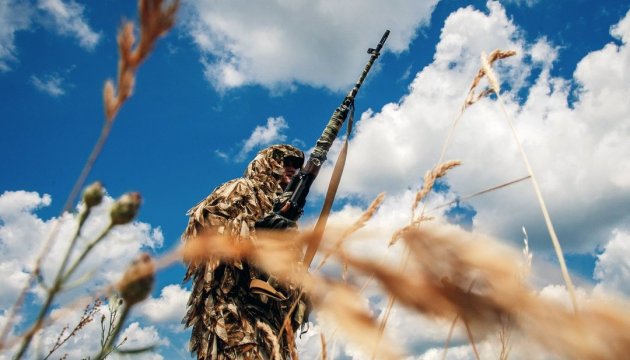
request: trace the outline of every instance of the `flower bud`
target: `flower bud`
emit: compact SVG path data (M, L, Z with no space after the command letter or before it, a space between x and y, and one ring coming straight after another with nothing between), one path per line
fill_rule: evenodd
M141 195L137 192L131 192L123 195L116 201L111 209L110 214L111 221L112 225L120 225L128 223L132 221L136 215L140 206L141 202Z
M83 201L86 205L88 209L98 205L101 203L104 193L102 184L98 180L92 184L84 189L83 196Z
M117 287L121 297L128 306L132 306L144 300L150 295L154 281L155 265L149 254L143 253L136 259L132 263L127 270L118 284Z

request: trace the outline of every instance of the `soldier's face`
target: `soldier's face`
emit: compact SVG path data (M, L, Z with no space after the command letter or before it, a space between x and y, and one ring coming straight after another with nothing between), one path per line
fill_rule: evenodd
M285 189L286 187L289 183L292 177L297 173L298 169L292 164L287 164L285 163L283 167L284 167L284 172L280 182L282 189Z

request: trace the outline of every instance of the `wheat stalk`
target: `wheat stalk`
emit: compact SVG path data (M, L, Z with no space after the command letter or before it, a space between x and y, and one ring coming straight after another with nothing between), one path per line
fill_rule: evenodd
M578 311L577 303L574 286L567 268L562 249L549 214L537 180L521 142L515 129L511 115L507 111L500 93L500 90L497 78L490 66L490 62L483 60L485 55L482 55L482 66L497 97L501 109L510 128L513 138L517 145L524 163L531 178L535 193L545 221L546 226L551 238L553 246L561 268L562 275L570 296L574 311Z
M366 223L371 219L382 204L385 197L385 193L380 193L372 202L368 207L366 211L347 229L343 232L330 251L326 252L324 256L316 268L317 270L321 269L330 256L335 252L339 250L345 241L354 233L365 226Z
M323 333L324 332L320 332L321 350L321 359L323 360L327 360L327 346L325 337Z

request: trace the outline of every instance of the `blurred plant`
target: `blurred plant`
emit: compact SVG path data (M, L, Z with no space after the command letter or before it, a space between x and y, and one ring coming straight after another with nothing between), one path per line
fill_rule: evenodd
M89 323L93 320L95 315L99 312L99 309L102 304L101 298L97 298L91 303L86 306L80 319L76 326L70 332L66 334L70 327L67 325L63 327L55 343L47 355L43 360L49 359L53 353L66 343L69 339L73 337Z
M110 316L106 332L105 329L105 316L103 315L101 319L101 348L100 353L93 358L99 360L103 359L113 352L128 354L134 354L152 350L153 346L136 349L124 350L119 348L126 342L127 336L116 344L117 338L132 307L145 299L149 296L153 286L155 270L155 263L148 254L141 254L138 258L134 260L116 286L120 298L116 297L110 303Z
M108 307L109 317L102 313L100 323L101 329L100 352L105 354L105 357L112 352L106 350L106 344L111 343L114 336L115 326L119 321L118 313L123 304L123 300L115 293L109 300ZM115 346L111 347L111 350L114 350L126 342L127 338L125 337Z
M78 195L102 150L112 128L116 115L124 103L132 94L136 73L140 64L148 57L158 38L166 34L173 27L175 20L175 15L179 6L179 0L168 1L160 0L138 0L140 19L140 40L134 49L135 38L133 34L134 26L132 22L127 22L123 25L118 37L119 52L118 91L115 91L113 83L108 80L104 88L104 103L106 120L103 125L101 133L71 191L60 214L70 211L75 202ZM15 317L24 302L27 293L35 281L42 279L41 265L45 257L49 252L58 233L59 221L53 227L48 237L44 242L29 279L19 294L15 303L7 313L5 323L0 334L0 349L6 347L5 341L14 324ZM99 194L89 195L83 199L88 209L100 201ZM42 309L43 313L38 315L36 324L31 330L37 330L42 325L41 319L50 306L48 298ZM61 289L54 289L58 285L59 276L64 274L62 268L53 284L53 290L49 294L57 292ZM27 332L24 344L27 348L34 334ZM89 215L89 211L81 214L79 230L84 220ZM70 248L74 247L75 238ZM23 354L24 348L19 352Z
M56 275L51 286L43 285L47 290L46 298L37 315L32 326L27 330L23 336L21 344L14 358L19 359L24 355L30 344L36 332L42 328L45 319L57 295L71 286L69 286L70 280L79 266L91 252L110 232L117 225L122 225L131 222L136 215L140 205L141 199L139 193L128 193L120 197L113 205L110 212L110 222L98 237L89 242L85 248L81 251L76 259L71 260L71 255L77 246L77 242L80 236L84 224L89 215L92 208L100 203L103 195L103 189L101 184L97 182L89 186L84 192L83 201L85 205L79 216L77 229L66 252Z

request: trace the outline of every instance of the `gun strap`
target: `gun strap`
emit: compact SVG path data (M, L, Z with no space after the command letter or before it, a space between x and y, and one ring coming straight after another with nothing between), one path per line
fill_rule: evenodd
M352 131L354 112L354 101L352 101L350 105L350 113L347 124L347 130L345 139L335 165L327 191L324 203L317 222L314 229L314 235L309 244L303 259L303 263L306 269L309 267L319 247L334 200L345 165L347 154L349 137Z

